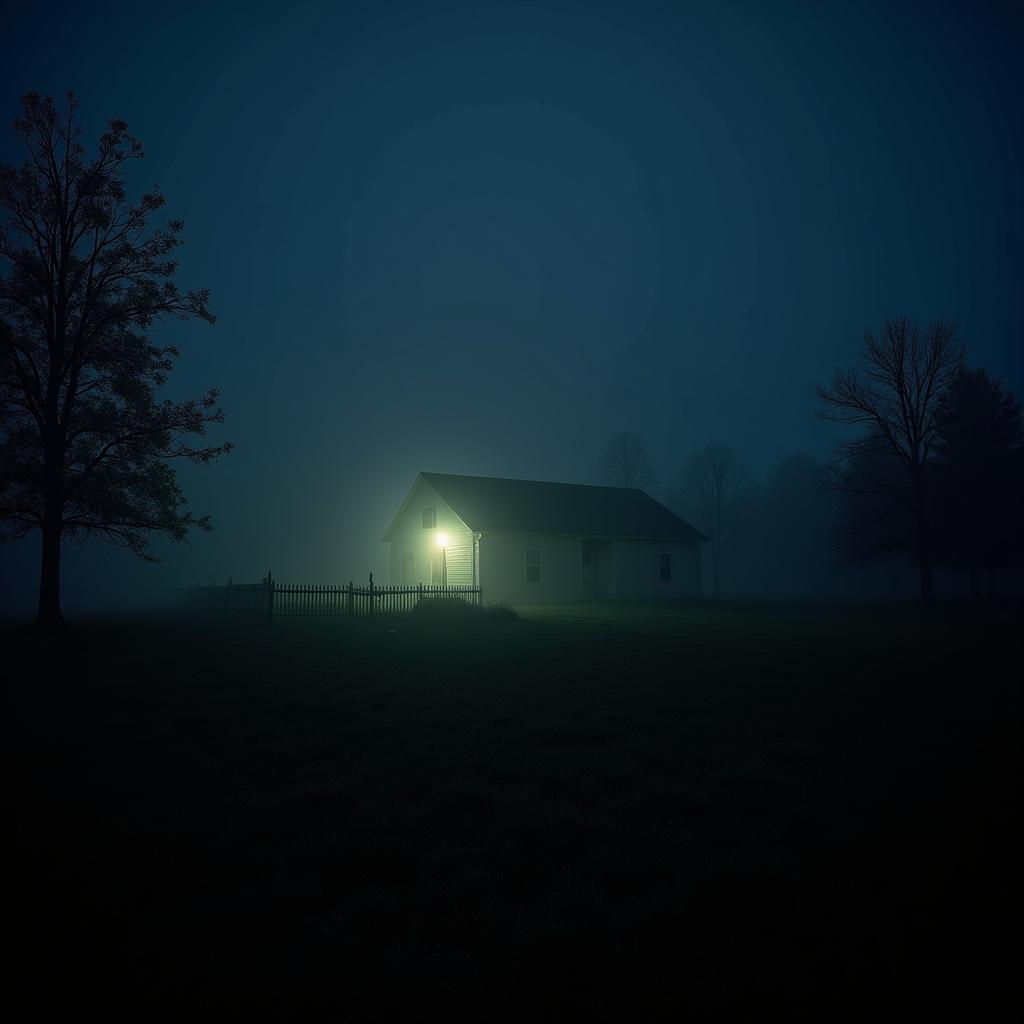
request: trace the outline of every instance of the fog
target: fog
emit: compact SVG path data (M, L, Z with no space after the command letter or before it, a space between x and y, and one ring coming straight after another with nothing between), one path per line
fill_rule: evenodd
M96 541L63 549L63 604L69 612L157 605L176 587L227 579L336 583L388 572L383 532L420 470L597 484L599 456L608 437L627 429L644 440L657 476L649 491L687 516L673 483L688 455L714 440L732 447L748 484L723 546L721 595L797 599L914 598L914 569L905 558L854 570L834 564L835 496L815 483L839 431L813 417L814 385L857 360L862 331L896 315L955 320L973 366L982 366L1019 397L1024 391L1021 337L1022 80L1015 13L964 6L924 20L916 5L807 13L805 5L644 5L552 4L480 8L462 5L309 5L165 10L109 5L17 10L5 24L0 160L22 158L9 124L23 92L78 93L89 147L108 118L123 116L147 148L128 185L140 191L157 180L186 228L178 278L183 286L210 288L217 325L167 322L153 337L182 351L167 393L180 398L219 386L227 422L214 435L237 446L212 466L180 471L193 511L212 514L214 530L178 546L157 540L158 566ZM38 538L0 546L2 614L30 616L38 587Z

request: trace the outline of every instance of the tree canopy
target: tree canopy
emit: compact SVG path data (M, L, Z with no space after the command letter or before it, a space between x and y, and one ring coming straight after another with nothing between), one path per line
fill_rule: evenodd
M144 158L143 148L121 119L111 121L90 158L82 144L74 95L59 109L50 98L27 94L13 129L25 152L19 167L0 164L0 460L0 520L7 540L40 529L43 538L39 614L40 622L59 622L59 566L61 538L104 537L151 561L150 539L154 534L181 541L192 527L210 529L209 517L192 515L176 476L175 461L207 464L232 446L205 442L207 426L224 421L216 388L183 402L158 397L179 353L172 345L157 345L149 336L154 325L169 319L214 321L207 289L180 290L174 281L184 225L178 218L153 227L152 222L166 201L156 186L133 202L127 196L124 177L128 163Z
M880 557L904 546L902 537L885 537L886 523L891 522L897 532L904 529L898 518L877 515L879 503L900 502L907 508L912 529L910 548L919 567L922 600L929 604L934 601L933 542L930 519L930 471L936 457L936 412L940 399L963 365L964 351L952 323L939 319L922 329L904 316L887 321L880 332L865 331L858 368L837 370L831 385L817 387L818 414L855 432L835 446L835 481L857 507L871 511L862 531L862 558Z
M961 370L942 396L936 411L936 524L940 537L938 552L940 562L968 570L973 592L978 594L978 575L1021 563L1023 551L1020 526L1024 518L1024 416L1019 402L983 369Z

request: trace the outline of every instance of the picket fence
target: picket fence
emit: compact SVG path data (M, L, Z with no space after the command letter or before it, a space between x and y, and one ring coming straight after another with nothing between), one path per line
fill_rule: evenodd
M271 621L278 617L317 616L371 616L411 611L422 600L437 598L457 599L482 606L482 588L462 585L442 585L382 586L374 584L372 574L367 585L344 584L333 585L280 584L269 573L261 582L248 584L236 584L229 579L226 584L194 587L189 590L190 604L195 610L237 612L263 617Z

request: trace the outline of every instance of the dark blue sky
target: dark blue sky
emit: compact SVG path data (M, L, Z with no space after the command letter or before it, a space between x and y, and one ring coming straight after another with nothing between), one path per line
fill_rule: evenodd
M625 427L645 437L661 475L670 477L689 451L713 438L731 443L754 474L796 449L824 456L832 434L810 416L812 384L854 359L862 330L896 314L956 319L975 361L1023 392L1021 23L1011 4L472 4L178 4L162 7L92 3L22 9L4 22L0 117L8 125L24 91L77 92L90 139L110 116L123 116L147 147L136 185L158 181L188 229L179 281L212 288L217 327L168 325L158 335L183 349L175 392L220 385L236 452L213 468L186 474L195 510L214 513L216 533L168 553L163 568L136 567L118 551L72 549L67 558L69 600L79 599L86 575L126 593L143 581L259 576L271 565L280 579L335 581L385 567L379 537L418 469L590 481L602 440ZM36 568L29 548L0 551L8 600L31 599ZM12 132L3 127L0 155L17 158Z

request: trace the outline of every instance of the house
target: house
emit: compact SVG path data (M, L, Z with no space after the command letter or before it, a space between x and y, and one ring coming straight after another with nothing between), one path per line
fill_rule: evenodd
M383 537L391 552L390 582L394 585L436 584L481 586L486 601L514 604L579 602L605 598L682 598L700 595L700 544L708 538L644 492L633 489L431 473L420 473Z

